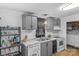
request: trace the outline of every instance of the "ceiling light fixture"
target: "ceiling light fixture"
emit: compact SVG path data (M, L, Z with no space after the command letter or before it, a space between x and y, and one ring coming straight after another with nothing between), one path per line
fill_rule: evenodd
M69 10L75 8L79 6L79 4L75 3L67 3L63 5L60 7L60 10Z
M45 21L44 23L46 26L47 22L47 21Z

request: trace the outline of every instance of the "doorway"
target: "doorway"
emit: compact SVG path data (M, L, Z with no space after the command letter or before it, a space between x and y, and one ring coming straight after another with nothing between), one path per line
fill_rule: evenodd
M66 30L67 38L66 43L67 41L67 48L70 49L68 48L72 49L77 48L75 49L79 48L79 21L73 21L71 22L67 22L67 29Z

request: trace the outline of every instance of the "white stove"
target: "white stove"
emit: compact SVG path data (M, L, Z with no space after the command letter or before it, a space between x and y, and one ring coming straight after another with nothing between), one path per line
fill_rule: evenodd
M65 43L63 38L58 38L57 41L57 52L61 51L65 49Z

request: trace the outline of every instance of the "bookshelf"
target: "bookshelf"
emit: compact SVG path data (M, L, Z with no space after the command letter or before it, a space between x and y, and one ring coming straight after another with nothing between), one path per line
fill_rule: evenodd
M20 32L20 27L0 27L0 56L19 56L21 53L20 49L21 50L20 46L21 48L21 35L20 37L21 33L20 35L21 30Z

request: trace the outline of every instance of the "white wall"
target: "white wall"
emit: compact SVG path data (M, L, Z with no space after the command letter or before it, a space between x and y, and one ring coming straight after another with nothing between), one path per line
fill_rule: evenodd
M22 27L22 14L25 12L21 12L14 10L2 8L0 8L0 18L1 16L0 22L0 26L8 26L6 25L13 27L14 26L18 26ZM28 31L22 31L21 35L21 39L23 39L26 34L28 36L28 40L29 39L35 38L34 34L35 36L35 30L31 31L30 30Z
M13 27L14 26L18 26L22 27L22 14L25 12L21 12L14 10L4 8L0 8L0 18L1 16L0 22L0 26L8 26L6 25ZM21 35L22 33L21 38L23 39L26 34L28 36L28 40L29 39L35 38L34 37L35 32L33 31L22 31Z
M63 17L63 18L61 18L61 29L63 30L60 32L60 36L65 38L65 39L66 40L66 22L70 22L70 21L79 21L79 14L76 14L76 15L71 15L71 16ZM67 44L65 43L65 44ZM66 41L65 41L66 42Z
M13 10L0 8L0 17L3 19L0 19L0 26L7 26L5 25L14 26L22 26L22 15L21 17L22 13L22 12L15 11Z
M12 27L13 26L18 26L22 27L22 16L23 12L21 12L14 10L4 8L0 8L0 17L3 19L0 19L0 26L7 26L7 25ZM28 36L28 40L29 39L35 38L34 34L35 36L35 30L31 31L30 30L28 31L22 31L21 35L22 34L21 38L22 36L22 40L26 34ZM54 34L55 34L55 33L54 32Z

